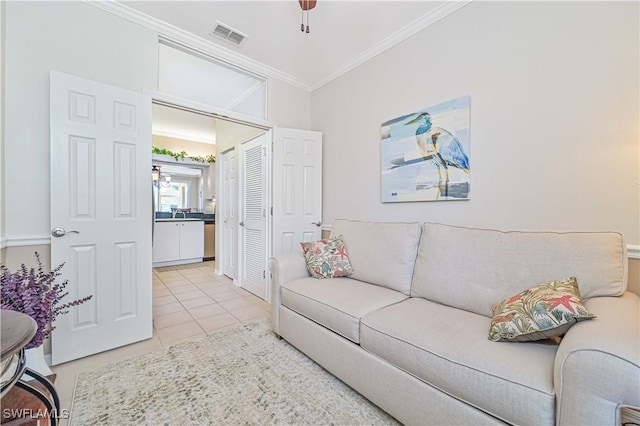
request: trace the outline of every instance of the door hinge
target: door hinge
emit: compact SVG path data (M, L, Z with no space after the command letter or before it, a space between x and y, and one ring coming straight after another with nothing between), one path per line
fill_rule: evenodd
M274 150L274 142L272 142L271 145L271 151L273 154Z
M270 215L273 216L273 205L270 209Z
M263 270L263 278L266 279L266 271Z

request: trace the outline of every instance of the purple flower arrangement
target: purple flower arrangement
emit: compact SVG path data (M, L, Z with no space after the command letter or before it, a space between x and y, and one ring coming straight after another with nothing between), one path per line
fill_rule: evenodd
M68 279L60 283L55 283L56 278L60 276L64 263L55 268L51 272L45 273L38 253L36 251L35 256L38 263L38 269L27 268L23 263L18 271L12 272L4 265L0 265L1 276L0 309L18 311L30 316L37 322L37 330L35 336L24 348L28 349L40 346L51 333L54 328L52 324L58 316L68 313L68 308L79 305L91 299L93 295L62 304L61 300L69 294L63 290L68 284Z

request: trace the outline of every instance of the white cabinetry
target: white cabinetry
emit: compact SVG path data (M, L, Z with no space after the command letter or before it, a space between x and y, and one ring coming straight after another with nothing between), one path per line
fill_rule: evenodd
M154 265L160 263L172 264L189 263L202 261L204 254L204 221L169 221L167 222L155 222L153 249L153 261Z
M180 236L180 231L179 222L156 222L154 229L153 254L153 262L163 262L176 260L180 259L180 248L179 244Z
M209 167L205 167L203 171L204 197L207 201L215 198L215 163L210 163Z
M204 256L204 221L199 221L197 222L180 222L180 234L179 243L180 259L186 259L197 258L201 261Z

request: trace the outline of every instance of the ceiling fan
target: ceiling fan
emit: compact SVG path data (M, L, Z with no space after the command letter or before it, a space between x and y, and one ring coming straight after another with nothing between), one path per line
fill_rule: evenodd
M299 0L299 3L302 10L302 22L300 27L302 32L310 33L309 20L309 10L314 9L318 0ZM305 29L304 19L305 17L305 11L306 13L306 32Z

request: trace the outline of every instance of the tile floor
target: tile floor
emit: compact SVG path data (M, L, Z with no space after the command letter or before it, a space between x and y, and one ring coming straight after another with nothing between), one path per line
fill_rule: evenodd
M194 264L171 267L155 268L153 274L153 312L154 330L152 338L144 341L52 367L52 371L57 374L55 385L60 397L62 409L70 409L76 375L81 372L95 369L108 364L153 351L161 350L175 344L204 337L218 331L270 317L270 307L267 303L250 293L234 285L230 279L225 276L218 276L214 274L215 261ZM66 420L61 420L61 426L66 425Z

